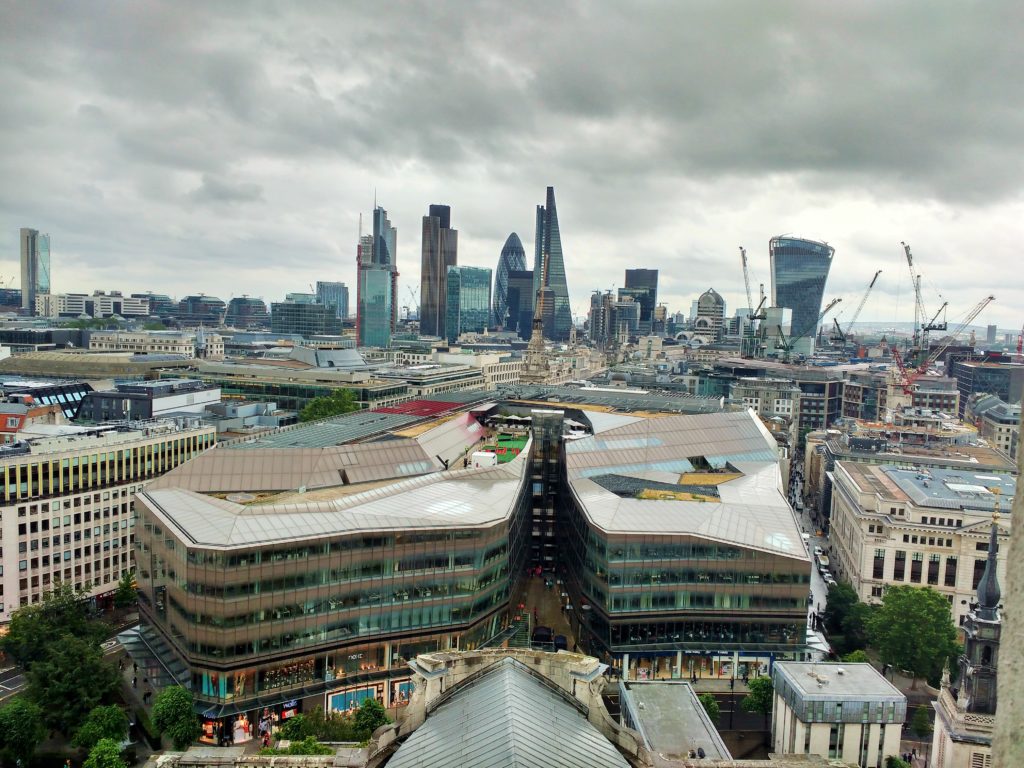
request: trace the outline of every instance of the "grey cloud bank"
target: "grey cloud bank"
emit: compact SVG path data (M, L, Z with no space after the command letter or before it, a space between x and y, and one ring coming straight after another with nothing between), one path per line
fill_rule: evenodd
M677 311L711 285L735 308L744 303L737 245L749 248L756 282L768 278L767 240L788 230L828 240L838 251L826 294L857 299L876 268L885 271L862 319L910 320L909 280L898 241L914 246L932 301L950 299L952 320L990 291L999 298L978 321L1020 327L1024 285L1017 268L1023 228L1024 112L1017 74L1024 15L1019 3L910 2L897 4L745 3L312 3L199 4L145 3L9 3L0 8L0 259L0 270L15 274L18 226L51 232L56 290L114 289L263 295L268 301L317 279L353 280L358 213L370 211L375 190L397 226L400 282L418 285L420 219L430 202L452 204L462 263L493 267L508 232L518 231L530 253L534 210L549 183L556 187L572 304L580 313L590 290L621 284L626 266L661 268L661 298Z

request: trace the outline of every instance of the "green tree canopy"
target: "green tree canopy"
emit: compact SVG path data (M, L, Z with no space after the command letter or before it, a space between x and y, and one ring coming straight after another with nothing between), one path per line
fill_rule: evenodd
M874 608L862 602L857 602L850 606L841 621L841 627L844 638L845 648L850 651L864 649L869 643L869 629L870 621Z
M357 410L359 406L352 391L347 389L336 389L329 395L318 397L310 401L300 413L299 418L302 422L312 421L345 414Z
M749 681L748 685L749 693L741 702L741 707L746 711L764 714L766 723L773 706L773 684L769 677L762 676Z
M31 664L26 674L27 680L26 695L42 709L45 724L69 736L85 722L90 711L115 690L117 683L117 670L105 660L100 646L91 639L63 633L48 645L46 657Z
M38 706L24 697L16 697L0 709L0 745L5 755L11 758L11 762L20 761L22 765L27 765L29 759L46 735L41 712Z
M363 700L359 708L354 714L354 722L357 732L360 736L359 740L363 741L370 738L373 732L380 726L390 722L385 709L381 703L374 698L368 698Z
M137 593L135 583L135 577L133 572L130 570L123 575L119 581L117 589L114 595L114 604L117 608L124 609L136 604L137 600Z
M930 708L924 705L921 705L916 708L912 719L911 728L914 733L920 738L927 738L933 733L933 726L929 710Z
M125 761L121 757L119 742L108 738L100 740L90 751L88 756L83 764L83 768L127 768Z
M843 661L849 663L870 663L870 659L865 651L858 649L846 654L842 658Z
M95 706L89 713L74 737L73 742L74 746L89 750L103 739L110 739L120 743L125 740L128 733L129 725L128 717L118 705Z
M181 686L173 686L162 689L155 699L152 710L152 722L159 731L170 738L176 749L183 750L198 738L201 732L199 720L194 710L192 693Z
M718 702L711 693L705 693L698 696L702 705L713 723L717 724L720 714L720 708Z
M105 623L91 618L82 595L66 584L60 584L51 592L45 594L42 603L22 607L15 611L8 626L8 631L0 640L0 647L14 662L27 669L35 662L47 656L51 645L65 634L89 641L97 646L105 639L109 628Z
M885 768L912 768L911 765L897 756L891 755L886 758L885 764Z
M823 615L825 626L828 633L837 635L843 631L843 622L852 608L859 600L856 592L851 585L845 582L838 582L829 587L827 595L827 603Z
M869 625L872 646L879 652L883 662L894 665L897 669L909 671L913 678L912 687L916 687L917 677L934 678L940 676L943 666L956 649L956 630L952 620L949 603L943 595L928 587L895 586L887 588L881 607L874 612Z

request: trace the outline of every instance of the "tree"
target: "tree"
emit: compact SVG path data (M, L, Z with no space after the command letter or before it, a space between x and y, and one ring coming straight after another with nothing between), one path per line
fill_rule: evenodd
M66 584L58 584L53 591L45 594L42 603L22 607L15 611L8 626L8 631L0 640L0 648L17 664L27 669L35 662L46 657L52 644L65 634L89 641L97 646L105 639L109 628L105 623L91 618L82 595Z
M865 651L859 649L846 654L842 658L842 660L847 663L870 663L870 659Z
M163 689L157 696L152 707L152 722L161 733L169 737L177 750L183 750L198 738L201 732L199 720L194 710L192 693L181 686L173 686Z
M125 740L128 733L129 721L123 710L117 705L97 706L90 711L85 721L75 734L73 741L74 746L89 750L103 739L110 739L120 743Z
M354 724L361 741L369 739L373 732L380 726L390 722L385 709L381 703L374 698L368 698L363 700L359 708L354 715Z
M841 621L841 627L846 650L851 651L860 650L866 648L869 642L869 624L874 608L860 601L850 606Z
M869 625L872 646L880 653L882 661L912 674L912 688L916 688L918 677L934 678L941 675L942 667L956 648L956 631L951 616L949 603L944 596L929 587L894 586L886 591L881 607L874 612Z
M714 696L709 693L704 693L698 697L701 703L712 722L717 724L720 714L720 708L718 703Z
M308 403L300 413L299 418L302 422L317 420L345 414L357 410L359 406L352 391L347 389L336 389L328 395L315 398Z
M929 707L923 705L916 707L911 725L911 729L920 739L926 739L933 733L933 726L929 711Z
M121 578L113 598L115 607L122 609L127 608L137 603L137 595L134 572L128 570Z
M92 641L64 633L48 646L46 657L33 663L27 671L26 695L42 709L45 724L69 736L83 724L91 710L116 689L118 672L104 658L101 648Z
M885 768L913 768L910 764L895 755L891 755L886 758L885 764Z
M334 753L335 749L329 746L319 743L315 737L309 736L301 741L290 744L285 754L294 755L329 755Z
M749 681L748 685L749 693L741 702L742 710L764 714L766 727L773 705L773 685L770 677L759 677Z
M827 631L831 634L839 634L842 630L842 624L850 610L859 600L856 592L851 585L845 582L838 582L829 587L827 594L827 602L823 617Z
M83 768L127 768L125 761L121 758L120 743L112 739L103 738L90 751L88 756L83 764Z
M7 756L11 758L10 763L19 762L23 765L27 765L29 759L46 735L41 712L38 706L23 697L17 697L0 709L0 745Z
M285 720L280 730L280 738L291 741L301 741L309 736L314 735L310 724L305 715L297 714L287 720Z

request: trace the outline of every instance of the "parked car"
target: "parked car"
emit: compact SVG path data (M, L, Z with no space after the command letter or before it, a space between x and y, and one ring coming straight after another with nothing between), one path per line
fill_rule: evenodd
M823 549L819 546L815 546L813 550L815 556L819 556L823 554Z
M568 640L566 636L562 635L555 635L553 641L555 650L568 650Z
M534 628L531 638L532 642L537 643L552 643L554 635L553 631L550 627L544 626L538 626Z

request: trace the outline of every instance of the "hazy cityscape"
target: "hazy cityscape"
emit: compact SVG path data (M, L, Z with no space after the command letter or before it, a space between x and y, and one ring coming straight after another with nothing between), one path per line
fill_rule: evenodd
M1012 58L1024 19L1010 4L877 7L737 4L489 4L182 6L153 2L104 6L13 3L0 9L0 81L7 87L0 224L0 761L21 768L436 766L1003 768L1024 763L1016 724L1024 714L1024 570L1019 529L1024 337L1024 283L1016 274L1023 210Z

